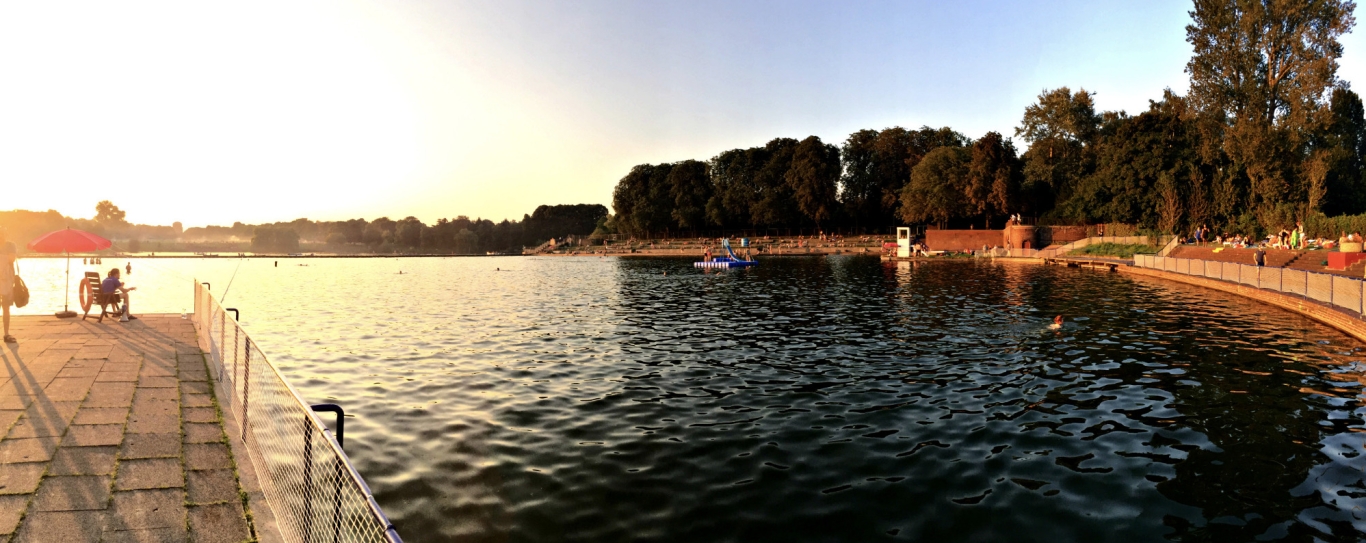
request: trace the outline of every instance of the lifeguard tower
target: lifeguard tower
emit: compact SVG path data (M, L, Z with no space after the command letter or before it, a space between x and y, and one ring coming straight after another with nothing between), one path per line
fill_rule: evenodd
M896 256L899 258L908 258L912 256L910 227L897 227L896 231L897 243L897 251Z

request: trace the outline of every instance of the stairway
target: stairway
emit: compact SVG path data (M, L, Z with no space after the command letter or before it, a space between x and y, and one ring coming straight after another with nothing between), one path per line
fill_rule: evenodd
M1362 277L1366 276L1366 260L1360 260L1350 265L1342 272L1343 274L1355 277Z
M1321 272L1325 271L1326 263L1326 252L1320 251L1304 251L1288 262L1283 267L1285 268L1296 269L1308 271Z

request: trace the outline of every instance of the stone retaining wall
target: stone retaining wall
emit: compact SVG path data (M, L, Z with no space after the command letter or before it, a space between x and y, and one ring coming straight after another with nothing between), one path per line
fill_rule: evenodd
M1366 323L1352 315L1313 300L1220 280L1136 267L1121 266L1119 270L1124 273L1165 279L1235 294L1301 314L1335 328L1361 341L1366 341Z

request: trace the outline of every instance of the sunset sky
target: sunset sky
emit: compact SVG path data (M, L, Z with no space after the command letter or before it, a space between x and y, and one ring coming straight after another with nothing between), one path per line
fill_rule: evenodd
M772 138L816 136L837 144L858 128L949 126L976 138L993 129L1012 136L1024 109L1043 89L1069 85L1095 91L1100 108L1140 112L1167 87L1185 93L1189 1L945 2L535 1L329 2L5 3L0 9L0 209L54 209L74 217L91 217L98 199L114 200L133 222L192 226L309 218L327 220L383 216L519 218L539 204L610 203L612 187L634 164L709 158L726 149L759 145ZM1359 30L1346 37L1340 78L1365 80L1364 41Z

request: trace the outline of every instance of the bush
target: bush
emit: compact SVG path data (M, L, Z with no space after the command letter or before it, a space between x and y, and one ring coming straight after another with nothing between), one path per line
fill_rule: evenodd
M1105 242L1086 246L1071 253L1076 254L1098 256L1113 256L1123 258L1132 258L1135 253L1156 253L1158 249L1155 245L1141 244L1121 244Z

